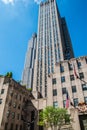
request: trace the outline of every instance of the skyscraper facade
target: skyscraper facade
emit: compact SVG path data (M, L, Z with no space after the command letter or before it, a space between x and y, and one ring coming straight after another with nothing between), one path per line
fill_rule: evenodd
M68 30L66 23L65 18L61 18L60 14L57 7L56 0L47 0L46 2L42 2L40 5L39 9L38 26L37 42L36 55L34 79L33 86L33 90L36 91L40 91L41 94L42 92L43 97L46 97L47 95L47 77L50 76L51 73L55 73L55 65L59 62L64 60L68 60L74 57L72 46Z
M25 62L23 73L22 78L22 83L24 86L25 84L27 88L32 88L33 78L34 68L34 64L36 56L36 51L37 39L37 35L35 34L34 33L32 37L30 41L29 39L28 49L27 50Z

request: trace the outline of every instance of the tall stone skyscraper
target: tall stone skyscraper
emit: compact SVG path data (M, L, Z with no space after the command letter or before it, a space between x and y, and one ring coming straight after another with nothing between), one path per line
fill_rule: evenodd
M61 18L60 14L57 7L56 0L47 0L46 2L42 2L40 5L39 9L38 26L37 42L36 55L35 66L34 75L33 90L36 91L40 91L38 92L42 93L43 97L46 97L47 95L47 89L48 79L47 81L48 75L49 77L51 73L55 73L55 67L57 63L64 60L68 60L74 57L72 46L68 30L66 23L65 18Z
M31 83L32 83L33 80L33 91L38 91L43 95L41 96L45 97L47 96L48 76L49 76L53 73L55 73L55 67L59 62L64 60L68 60L74 57L72 46L68 30L66 23L65 18L61 18L56 2L56 0L48 0L46 1L41 3L39 7L38 25L37 42L36 44L36 39L33 47L33 42L28 43L32 46L32 49L35 54L36 52L36 58L31 60L31 49L28 49L26 57L25 67L24 69L23 76L22 81L23 79L23 84L26 84L28 88L30 86L32 87ZM31 64L33 64L34 70L34 75L31 76L32 70Z
M25 62L23 73L22 78L22 84L26 85L27 88L32 88L33 78L34 68L34 64L36 56L36 51L37 39L37 35L35 34L34 33L32 37L29 41L28 48L27 50Z

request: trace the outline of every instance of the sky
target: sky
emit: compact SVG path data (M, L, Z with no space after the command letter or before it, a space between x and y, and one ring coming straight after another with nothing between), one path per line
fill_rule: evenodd
M36 32L37 32L38 22L38 13L39 3L43 0L0 0L0 75L4 75L8 72L12 72L13 74L13 78L16 80L21 80L23 70L24 66L25 57L27 49L29 39L31 38L33 33ZM87 55L87 0L56 0L58 5L59 10L62 17L65 17L71 38L74 51L75 55L75 57L83 56Z

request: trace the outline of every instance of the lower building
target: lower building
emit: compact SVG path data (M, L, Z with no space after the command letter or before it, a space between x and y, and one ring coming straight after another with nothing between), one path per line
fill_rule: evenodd
M72 119L73 117L74 122L72 123L73 127L74 130L87 130L87 56L83 56L85 57L74 58L70 60L61 61L60 63L56 64L55 69L55 71L52 75L51 73L47 79L48 82L47 87L47 95L46 103L44 103L44 98L43 101L41 104L39 102L38 105L36 106L38 110L41 105L42 105L42 107L50 106L59 107L61 108L66 107L66 99L67 91L69 96L69 101L70 103L68 107L68 110L71 115ZM36 99L37 97L37 92L33 91L33 93L35 96Z
M25 86L22 86L11 78L6 77L2 76L0 78L0 130L28 130L26 129L30 128L30 130L34 130L35 125L35 121L34 117L37 118L36 116L37 112L31 101L31 100L33 97L30 91L25 88ZM33 121L34 119L34 123Z

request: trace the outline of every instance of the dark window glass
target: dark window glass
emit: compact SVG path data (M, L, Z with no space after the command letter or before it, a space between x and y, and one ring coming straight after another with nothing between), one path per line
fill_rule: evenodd
M8 105L11 106L12 102L13 101L9 101Z
M25 102L25 96L23 99L23 102Z
M65 76L63 76L62 75L61 80L62 83L65 82Z
M56 100L54 103L53 101L53 105L56 109L58 106L58 102Z
M18 130L18 125L16 123L16 130Z
M56 78L55 78L53 79L52 80L52 84L56 84Z
M5 123L5 130L9 129L8 128L8 123Z
M81 62L77 62L78 68L79 70L81 67Z
M84 78L84 76L83 72L81 73L79 73L80 79Z
M75 93L76 91L76 86L72 86L72 93Z
M10 110L8 110L6 114L7 115L7 119L10 115Z
M21 102L21 95L19 97Z
M63 73L64 71L64 66L60 65L60 72Z
M66 105L66 100L63 100L63 107L67 106Z
M75 78L74 77L74 75L70 75L70 79L72 82Z
M12 115L12 119L16 118L15 117L15 113L13 111Z
M13 123L11 123L10 130L13 130Z
M87 97L84 97L84 100L87 105Z
M75 108L77 105L78 107L78 98L74 98L76 99L73 99L74 103Z
M86 63L87 65L87 58L85 58Z
M53 92L53 96L57 96L57 89L54 89Z
M22 130L22 125L20 125L20 130Z
M62 88L62 94L66 94L66 88Z
M72 64L69 63L69 70L73 70L73 68Z
M1 92L2 95L4 93L4 89L2 89Z
M20 109L20 103L18 106L18 109Z
M82 89L83 91L87 91L87 85L86 84L82 84Z
M2 99L0 99L0 104L2 104Z

